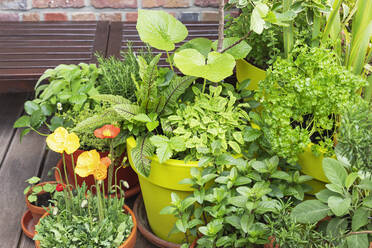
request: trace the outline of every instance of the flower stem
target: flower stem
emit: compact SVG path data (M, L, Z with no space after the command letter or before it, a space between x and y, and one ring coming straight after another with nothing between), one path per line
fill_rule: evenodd
M169 62L170 66L172 71L174 71L173 64L172 66L172 61L168 52L167 50L166 52Z
M95 178L96 187L96 191L98 202L98 210L99 220L102 221L103 221L104 217L103 212L103 208L101 196L101 192L100 185L98 185L102 182L101 181L97 181Z

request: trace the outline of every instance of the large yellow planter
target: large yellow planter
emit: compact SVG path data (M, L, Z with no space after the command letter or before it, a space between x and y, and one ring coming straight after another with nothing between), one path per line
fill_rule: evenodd
M329 181L326 177L324 173L322 164L324 156L323 154L319 156L316 156L312 153L311 148L312 144L311 144L305 148L303 153L298 156L299 159L298 162L301 167L301 171L305 174L311 176L317 180L322 182L329 183Z
M249 63L245 60L241 59L236 61L236 75L239 83L247 79L251 79L250 84L247 89L250 90L257 90L259 81L264 80L266 76L266 71L263 70L256 67Z
M170 205L171 201L171 193L174 192L183 199L192 193L193 189L187 185L179 184L180 181L186 178L191 178L190 171L191 167L198 167L198 162L194 161L186 163L184 161L171 159L163 163L159 163L157 157L155 156L151 158L151 171L149 177L145 177L140 174L133 165L131 153L132 149L137 146L134 137L127 138L127 152L130 165L138 175L148 220L153 233L164 240L175 243L182 243L184 236L182 233L168 235L177 220L173 215L161 215L160 212L163 208Z

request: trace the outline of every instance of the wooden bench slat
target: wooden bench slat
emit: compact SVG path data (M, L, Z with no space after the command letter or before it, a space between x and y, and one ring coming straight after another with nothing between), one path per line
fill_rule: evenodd
M29 53L38 54L42 54L45 52L53 52L57 53L64 52L73 52L78 53L76 52L83 53L90 53L93 48L93 47L56 47L48 48L50 47L45 47L37 48L39 47L34 48L36 47L15 48L17 49L10 48L6 48L0 47L0 55L3 54L20 54L25 53L25 54Z
M0 57L0 62L15 61L36 61L55 60L59 60L63 59L72 60L90 59L91 55L90 53L85 53L81 54L81 53L74 55L76 54L66 54L62 53L64 54L41 54L38 56L36 58L34 54L2 54Z

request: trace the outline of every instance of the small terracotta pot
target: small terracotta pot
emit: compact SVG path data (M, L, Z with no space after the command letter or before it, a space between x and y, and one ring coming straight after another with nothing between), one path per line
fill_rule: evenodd
M58 184L58 182L54 181L48 181L50 182L46 182L40 183L32 187L29 191L25 196L26 205L31 212L33 218L33 222L35 226L39 221L39 220L46 212L44 209L44 208L34 205L28 201L28 197L32 191L33 188L37 186L43 186L47 184ZM41 195L47 192L44 191L41 191L38 195Z
M136 174L129 165L125 167L122 167L117 171L116 178L117 183L119 184L121 180L127 181L129 185L129 189L124 188L122 184L121 187L125 192L125 196L129 197L138 193L140 190L137 173ZM75 187L74 173L70 155L65 154L65 159L67 172L70 184ZM77 175L76 176L78 185L81 186L85 182L89 190L94 184L95 186L95 181L93 176L91 175L87 177L83 178ZM55 171L55 176L57 182L65 182L63 163L63 158L58 162L57 167L62 175L62 179L57 169ZM80 154L84 152L84 150L77 150L73 155L76 167L76 161ZM103 157L107 156L109 152L99 152L100 156ZM105 190L108 186L108 177L104 180ZM117 167L115 167L114 169L113 182L113 186L115 183L115 174ZM125 154L124 154L117 160L121 162L123 159ZM95 190L93 187L93 193Z
M269 239L270 243L265 244L264 247L265 248L278 248L280 247L279 244L275 244L275 247L274 244L276 240L274 236L271 236L267 239Z
M133 226L132 231L128 238L123 242L124 243L117 248L134 248L136 243L137 235L137 221L133 212L127 205L124 205L123 207L126 211L128 213L131 215L133 222ZM36 248L40 248L40 241L35 240L35 246ZM41 218L45 217L46 216L50 214L47 211Z

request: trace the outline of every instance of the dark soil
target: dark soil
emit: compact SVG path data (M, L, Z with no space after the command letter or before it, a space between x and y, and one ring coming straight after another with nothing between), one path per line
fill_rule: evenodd
M52 195L49 193L44 193L39 195L38 195L36 203L34 205L38 206L39 207L47 207L51 204L50 203L49 201L52 199Z
M317 132L313 134L310 138L312 143L317 144L326 137L331 138L335 130L335 122L333 122L333 126L331 130L325 130L321 133ZM296 128L294 127L299 126L303 129L304 129L308 126L309 120L310 122L312 118L312 114L308 114L303 116L303 121L302 123L295 121L291 120L291 124L292 128ZM312 129L313 125L314 124L311 124L308 129L309 132ZM332 117L333 116L329 116L330 120Z

